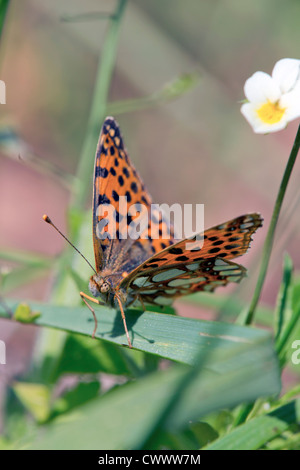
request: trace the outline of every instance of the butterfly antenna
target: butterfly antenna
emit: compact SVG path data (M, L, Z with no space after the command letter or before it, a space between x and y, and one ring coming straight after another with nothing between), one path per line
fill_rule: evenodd
M53 227L69 244L69 245L73 247L76 251L87 263L95 273L96 275L97 273L96 271L91 264L87 259L73 244L55 225L52 221L47 215L43 215L43 220Z
M117 299L121 313L121 314L123 321L124 327L128 342L129 348L132 348L132 344L130 339L129 334L127 327L125 315L123 308L122 302L121 301L117 294L115 294L115 298Z

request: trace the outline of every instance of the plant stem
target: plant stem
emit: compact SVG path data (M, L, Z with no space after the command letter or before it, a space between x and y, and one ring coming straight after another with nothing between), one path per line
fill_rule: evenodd
M266 239L264 244L262 258L259 275L253 297L247 314L245 320L245 324L251 324L253 320L255 311L259 300L264 283L270 258L274 239L275 232L283 200L293 167L299 150L300 142L300 126L299 126L293 146L289 158L281 183L275 204L271 220Z
M276 350L279 357L280 363L283 367L284 361L284 350L287 343L295 330L295 327L300 318L300 307L298 304L298 306L294 311L291 318L288 322L282 335L278 340L276 344Z
M116 11L109 19L109 28L103 45L101 58L99 60L96 83L92 99L92 103L86 133L77 172L77 180L74 185L72 206L78 209L84 209L88 196L92 189L91 185L94 162L94 156L101 126L106 114L107 104L110 85L115 63L121 22L127 0L119 0Z
M108 31L103 45L101 57L99 59L98 69L87 128L79 163L77 171L77 175L72 186L72 198L70 208L76 212L84 209L88 194L92 189L92 177L94 161L94 156L99 135L99 131L106 112L108 96L113 70L114 69L119 33L121 21L127 0L119 0L115 11L110 18ZM41 375L46 382L50 381L61 351L65 342L65 333L55 331L50 329L44 332L40 340L38 352L36 356L39 360L38 366L41 370ZM68 297L69 293L68 275L65 269L61 269L52 292L52 301L59 299ZM64 253L61 257L60 266L71 264L71 251L66 247ZM78 229L73 234L73 240L77 243Z
M9 3L9 0L0 0L0 40L1 38L5 21L6 16Z

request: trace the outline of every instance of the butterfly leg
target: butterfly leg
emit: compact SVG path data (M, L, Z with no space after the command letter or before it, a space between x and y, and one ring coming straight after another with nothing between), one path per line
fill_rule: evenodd
M83 292L80 292L80 295L82 299L86 305L92 313L94 318L95 326L92 335L92 339L93 337L94 339L98 324L94 309L90 306L86 299L98 304L99 305L104 305L103 303L96 299L88 295Z
M145 305L143 301L141 296L138 294L137 297L138 301L141 303L143 311L144 313L146 310Z
M116 298L119 305L120 310L123 321L124 327L128 342L129 348L132 348L132 344L130 339L129 334L127 327L125 315L123 308L122 302L121 301L117 295L114 297Z
M134 304L136 301L137 300L139 301L142 307L144 313L146 310L146 309L143 301L140 295L139 294L134 298L128 303L127 302L127 307L128 307Z

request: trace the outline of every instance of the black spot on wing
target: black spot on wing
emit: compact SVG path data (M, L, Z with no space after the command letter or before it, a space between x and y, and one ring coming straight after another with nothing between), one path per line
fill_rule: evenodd
M106 204L110 204L110 199L104 194L99 194L98 199L98 205Z
M134 182L132 182L131 185L131 189L136 195L138 191L138 189L137 184Z
M128 191L126 191L125 195L127 199L127 203L130 203L132 199L131 196L130 192Z
M118 193L114 190L112 192L112 196L113 198L116 202L119 201L119 197Z
M95 177L99 177L99 176L103 178L106 178L108 175L108 171L104 166L103 168L99 166L96 166L95 173Z
M174 254L182 254L183 252L184 251L180 248L179 248L174 247L170 249L169 252L169 253Z
M127 168L128 167L124 167L122 171L123 171L123 173L127 179L128 178L130 177L130 174Z

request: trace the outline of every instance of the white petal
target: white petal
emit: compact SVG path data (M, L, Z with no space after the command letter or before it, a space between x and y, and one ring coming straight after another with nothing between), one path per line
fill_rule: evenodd
M277 131L285 128L288 122L285 115L283 117L281 121L277 123L273 124L264 123L257 115L257 106L252 103L246 103L241 106L241 112L246 119L252 127L255 133L262 133L264 134Z
M278 85L271 76L263 72L256 72L247 80L246 80L244 88L245 95L250 102L258 104L263 103L268 101L275 102L280 98L281 94L280 89Z
M286 119L289 121L296 119L300 117L300 88L298 87L297 89L289 93L284 94L281 98L279 103L281 108L286 108Z
M294 87L300 86L300 60L285 58L287 59L282 59L275 64L272 74L272 78L276 81L282 93L287 93L296 88Z

